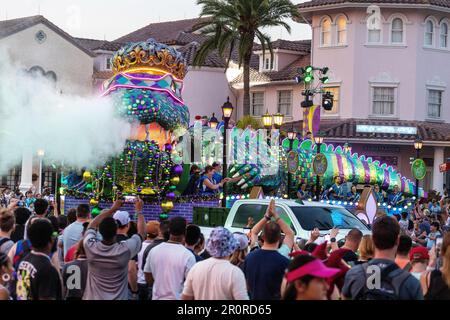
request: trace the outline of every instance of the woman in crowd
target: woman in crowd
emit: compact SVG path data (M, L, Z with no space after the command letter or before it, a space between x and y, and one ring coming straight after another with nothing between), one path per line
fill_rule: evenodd
M294 258L289 265L285 278L286 276L287 285L283 295L283 300L326 300L329 286L326 280L336 275L341 270L334 268L327 268L322 261L312 256L306 255L299 255Z
M442 265L439 269L435 269L430 272L424 272L421 277L421 283L425 299L428 300L450 300L450 233L448 233L444 236L440 250L442 259Z
M371 235L364 235L361 241L358 249L359 255L359 259L356 264L360 264L368 262L374 257L374 246L373 241Z
M234 237L237 241L239 245L238 249L235 250L230 259L230 261L232 264L237 266L242 269L242 266L247 255L248 249L249 240L247 236L244 234L239 232L235 232L233 235Z

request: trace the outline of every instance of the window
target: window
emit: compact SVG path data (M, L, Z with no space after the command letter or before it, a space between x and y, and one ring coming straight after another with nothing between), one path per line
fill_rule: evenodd
M243 228L247 225L249 217L252 217L255 223L261 220L267 209L267 205L259 204L243 204L238 207L232 225L233 228Z
M345 17L344 16L340 16L337 21L337 41L338 45L343 45L347 44L347 21Z
M109 57L107 58L106 59L106 70L111 70L111 58Z
M327 18L323 20L321 26L321 45L324 46L330 46L331 44L331 20Z
M404 28L403 24L403 20L400 18L396 18L392 20L391 37L391 43L402 43L404 42L403 37L403 28Z
M433 90L429 89L428 92L428 117L433 118L441 118L442 95L442 91L438 90Z
M395 97L395 88L387 87L373 87L373 99L372 103L373 107L373 114L378 115L394 115Z
M290 90L285 90L281 91L278 91L278 112L287 116L293 115L292 114L292 91Z
M54 190L54 188L56 180L56 173L55 169L51 166L46 166L43 171L42 190L47 189L45 188L50 188L50 191Z
M433 40L434 26L432 21L430 20L429 19L426 23L425 28L425 37L424 41L426 46L433 46Z
M368 43L381 43L381 30L370 30L369 28L368 33Z
M333 106L332 110L328 111L327 110L323 110L325 114L335 114L339 113L339 105L340 91L340 87L336 86L337 87L325 87L324 90L332 93L334 97L333 98Z
M251 101L252 113L253 116L261 116L263 115L264 103L264 92L253 92L251 97L252 97Z
M368 230L368 228L353 214L343 208L311 207L297 206L299 207L290 207L300 224L303 230L309 231L317 228L320 230L329 230L335 227L342 229L351 229L356 228L362 231Z
M440 29L440 47L443 48L447 48L448 46L448 24L444 22L444 23L441 24Z
M9 188L14 191L16 187L18 187L20 183L21 172L21 168L22 167L18 166L17 167L9 170L7 174L0 179L1 181L1 185Z
M264 70L273 70L273 58L272 60L270 56L269 57L265 57L264 64Z

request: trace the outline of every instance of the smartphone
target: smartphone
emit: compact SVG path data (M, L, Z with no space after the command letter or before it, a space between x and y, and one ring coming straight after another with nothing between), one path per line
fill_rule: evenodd
M443 239L444 238L440 237L436 239L436 256L439 256L441 251Z
M127 203L134 203L136 200L136 196L124 196L124 201Z

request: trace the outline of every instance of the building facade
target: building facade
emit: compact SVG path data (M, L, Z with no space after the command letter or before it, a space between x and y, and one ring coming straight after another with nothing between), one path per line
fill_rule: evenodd
M374 157L394 166L406 176L411 178L410 161L416 154L413 143L417 136L421 138L424 146L421 155L429 168L429 173L422 184L426 190L436 190L442 192L444 183L448 186L450 175L439 172L439 165L450 159L450 34L450 1L396 1L382 0L376 2L376 6L370 5L370 1L356 0L313 0L299 5L299 11L312 28L312 47L311 64L318 67L330 67L330 81L326 85L335 95L335 106L331 112L322 111L321 129L326 133L326 141L336 144L351 143L354 152ZM314 102L320 104L320 98Z

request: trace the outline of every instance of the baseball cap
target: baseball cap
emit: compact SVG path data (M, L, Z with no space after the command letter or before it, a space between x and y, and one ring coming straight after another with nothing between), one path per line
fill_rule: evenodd
M130 222L130 217L129 212L125 211L118 211L113 215L113 219L117 221L119 227L122 227L126 225Z
M326 279L331 278L340 272L340 269L327 267L321 260L316 258L316 259L294 270L287 273L286 276L286 280L290 283L304 276L308 275L320 278Z
M150 221L148 221L146 225L146 231L147 235L149 235L153 237L157 237L159 233L160 229L160 224L158 221L154 220Z
M412 248L410 252L410 259L411 261L416 260L427 260L430 258L429 255L428 251L426 247L418 246L413 248Z

